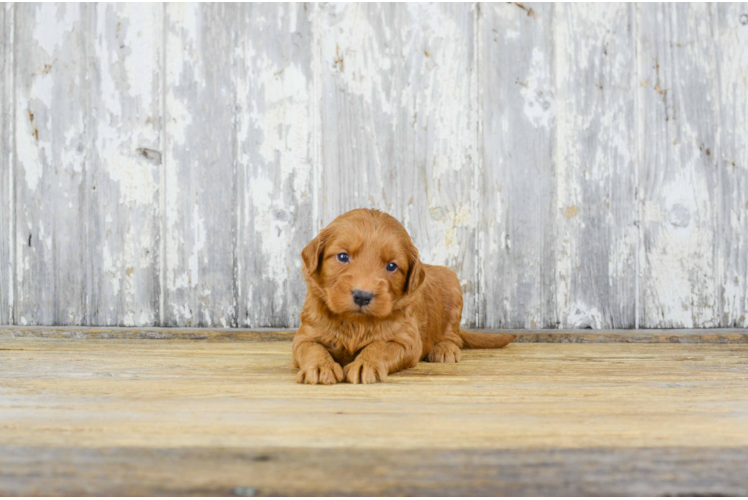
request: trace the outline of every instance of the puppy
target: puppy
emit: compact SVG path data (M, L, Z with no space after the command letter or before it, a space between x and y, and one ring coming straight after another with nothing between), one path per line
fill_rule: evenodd
M338 217L302 250L304 276L308 289L301 316L301 324L293 343L293 363L299 370L296 382L310 384L332 384L346 380L352 383L372 383L384 380L389 373L416 366L419 360L454 363L460 360L462 347L475 348L501 348L514 339L515 335L471 333L460 328L463 303L460 284L455 272L445 267L427 265L420 262L416 248L404 227L392 216L376 210L356 209Z

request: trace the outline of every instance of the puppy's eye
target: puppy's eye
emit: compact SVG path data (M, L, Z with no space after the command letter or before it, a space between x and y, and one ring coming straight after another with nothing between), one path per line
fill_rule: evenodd
M398 267L394 262L390 262L386 267L387 271L392 272L396 271L398 268Z
M346 253L341 253L337 254L337 256L338 261L345 263L349 262L349 255Z

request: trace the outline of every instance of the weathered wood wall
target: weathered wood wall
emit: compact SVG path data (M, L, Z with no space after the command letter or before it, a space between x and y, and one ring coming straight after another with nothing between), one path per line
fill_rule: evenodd
M523 328L748 327L748 7L744 4L500 4L189 4L4 4L0 10L0 156L0 324L223 326L296 326L305 290L300 277L299 251L315 232L343 211L362 206L382 208L403 220L427 262L448 265L460 274L465 294L464 323L469 326Z

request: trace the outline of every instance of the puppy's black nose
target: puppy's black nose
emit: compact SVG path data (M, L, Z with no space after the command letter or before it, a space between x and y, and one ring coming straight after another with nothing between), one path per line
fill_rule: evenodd
M374 293L358 290L354 290L352 293L354 302L360 306L364 306L369 304L374 297Z

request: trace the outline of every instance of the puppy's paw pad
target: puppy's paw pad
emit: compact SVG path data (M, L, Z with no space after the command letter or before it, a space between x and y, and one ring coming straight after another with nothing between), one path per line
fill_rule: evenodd
M331 385L344 380L344 373L342 367L337 363L333 363L320 366L313 366L300 370L297 375L296 383Z
M349 382L355 384L361 383L366 384L374 383L385 380L387 377L387 368L382 364L378 364L367 361L362 361L356 360L345 367L345 379Z
M430 353L428 354L427 358L429 362L438 363L456 363L460 361L461 357L461 351L458 346L451 342L441 342L436 344L435 344Z

